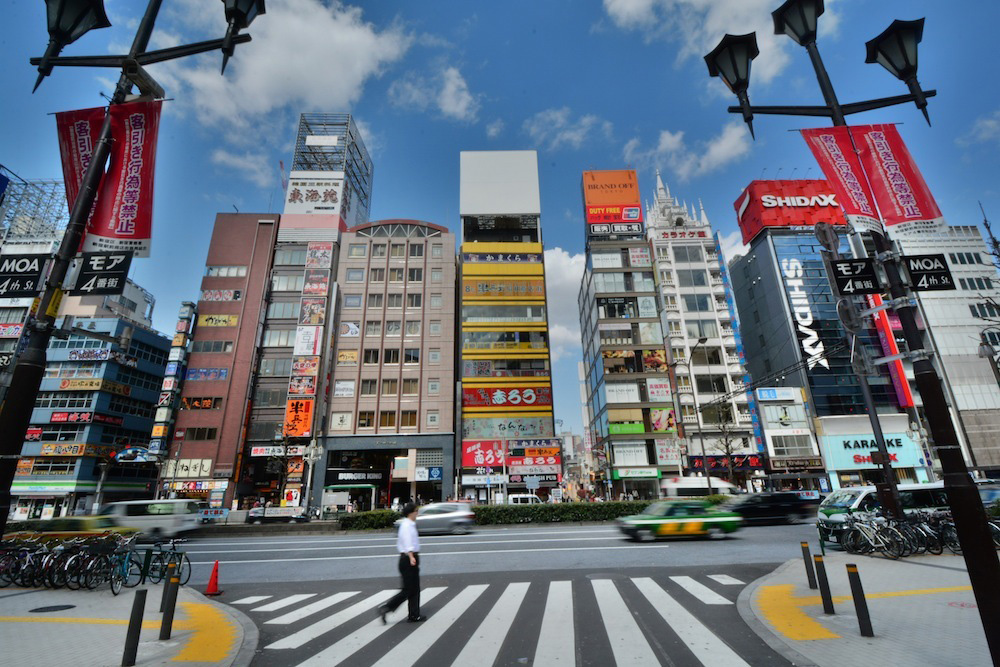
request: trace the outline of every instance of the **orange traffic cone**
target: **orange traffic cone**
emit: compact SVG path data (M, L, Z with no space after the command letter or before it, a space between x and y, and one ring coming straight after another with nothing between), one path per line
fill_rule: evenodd
M216 560L213 567L209 582L204 594L207 596L217 596L223 592L219 590L218 583L219 561Z

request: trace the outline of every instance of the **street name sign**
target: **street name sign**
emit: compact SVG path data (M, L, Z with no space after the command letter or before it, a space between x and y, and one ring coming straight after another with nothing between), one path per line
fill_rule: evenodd
M120 252L91 252L83 253L81 258L76 260L80 268L74 288L67 291L68 294L76 296L97 295L121 295L124 289L133 254L130 250Z
M38 295L42 286L42 273L49 255L45 254L32 254L28 255L0 255L0 297L7 298L34 297Z
M859 259L831 260L830 264L832 271L836 288L839 294L845 296L872 294L880 294L882 290L876 271L874 261L870 258L857 258Z
M946 261L944 253L933 255L922 255L900 256L909 274L912 288L916 291L956 290L955 282Z

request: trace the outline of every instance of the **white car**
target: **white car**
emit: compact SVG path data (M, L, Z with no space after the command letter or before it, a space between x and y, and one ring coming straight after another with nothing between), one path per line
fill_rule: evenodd
M475 524L475 519L470 502L446 502L444 503L433 503L419 507L416 519L416 523L419 534L443 533L460 534L468 533ZM394 523L398 527L403 519L399 519Z

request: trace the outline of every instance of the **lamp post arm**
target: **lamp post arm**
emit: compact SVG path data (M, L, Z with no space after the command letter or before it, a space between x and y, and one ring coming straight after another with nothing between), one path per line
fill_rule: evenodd
M103 67L120 68L123 64L127 56L123 55L113 55L111 56L61 56L48 59L48 64L55 66L86 67ZM40 57L33 57L29 59L29 63L34 66L40 65L44 58Z
M832 118L834 113L831 108L824 106L786 106L778 105L762 106L750 105L748 108L752 114L771 115L806 116L814 116ZM742 114L744 109L740 106L729 106L726 110L730 113L737 113Z
M142 65L152 64L178 58L217 50L222 47L224 39L216 39L190 44L177 46L144 53L136 57L136 61ZM231 39L233 44L240 44L252 41L251 34L240 34Z
M910 94L906 94L846 104L842 108L844 114L848 115L896 105L908 103L917 101L917 96ZM933 97L937 94L936 90L928 90L923 93L923 98Z

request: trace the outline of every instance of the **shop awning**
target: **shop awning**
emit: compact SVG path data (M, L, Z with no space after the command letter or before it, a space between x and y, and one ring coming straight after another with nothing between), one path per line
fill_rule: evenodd
M324 490L341 489L374 489L378 487L376 485L366 484L342 484L340 485L328 485L324 487Z

